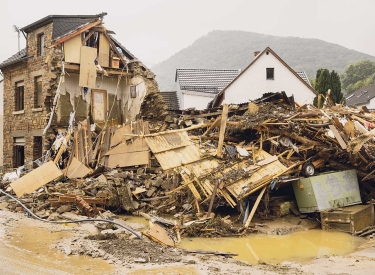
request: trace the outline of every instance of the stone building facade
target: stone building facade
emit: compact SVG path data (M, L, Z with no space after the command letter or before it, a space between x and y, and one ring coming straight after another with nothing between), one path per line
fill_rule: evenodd
M99 15L79 16L52 15L41 19L21 29L27 36L27 47L0 64L0 68L4 76L4 153L3 164L5 169L13 168L24 165L28 168L37 167L34 161L45 156L58 133L64 133L68 129L70 117L74 113L75 123L87 119L91 123L102 124L109 121L119 124L126 123L142 116L150 115L150 102L161 102L158 87L153 74L150 70L109 34L102 24L103 13ZM152 115L161 115L165 108L164 104L154 109ZM95 57L86 59L86 52L94 53Z

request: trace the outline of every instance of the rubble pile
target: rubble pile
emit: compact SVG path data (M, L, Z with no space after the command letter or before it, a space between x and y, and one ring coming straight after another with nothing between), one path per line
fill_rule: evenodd
M249 225L256 212L262 218L277 218L290 212L300 215L291 194L280 196L274 193L280 185L287 185L289 181L312 176L319 172L337 171L356 169L360 182L362 201L367 202L373 200L375 189L371 186L374 180L375 150L375 115L367 110L341 106L319 109L309 105L300 106L283 93L273 93L248 104L224 106L220 108L200 111L188 110L181 112L172 112L162 121L153 120L153 126L142 120L125 125L101 126L89 125L87 121L80 122L75 129L70 130L56 140L51 160L59 165L62 175L57 175L54 182L41 182L33 187L35 192L21 192L17 182L23 178L23 185L31 184L27 179L28 174L10 185L18 196L22 196L34 211L44 211L48 213L76 210L80 213L89 216L108 209L112 211L131 213L143 212L155 215L168 214L176 219L169 227L179 226L179 234L189 236L224 236L241 234ZM236 228L228 217L222 218L218 210L221 206L234 208L243 219L245 225ZM43 174L43 165L29 173L38 173ZM200 223L185 224L198 220L205 221ZM12 209L17 207L10 203L8 207ZM3 182L3 187L8 187L8 183Z

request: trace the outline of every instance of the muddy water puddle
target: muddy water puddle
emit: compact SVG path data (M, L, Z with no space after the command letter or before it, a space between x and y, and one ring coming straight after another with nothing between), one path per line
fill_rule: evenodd
M50 247L60 239L68 236L70 232L62 231L50 231L44 228L26 226L8 230L12 237L8 237L4 234L0 234L0 255L2 255L2 264L0 268L3 274L93 274L112 274L115 269L104 260L91 258L87 256L78 256L74 255L68 256Z
M178 247L195 250L198 249L237 253L236 259L247 261L252 264L256 264L260 261L277 264L286 261L292 261L305 262L319 256L336 255L344 255L355 251L358 246L365 242L363 239L351 236L350 234L339 232L331 232L320 230L311 230L307 231L303 231L281 236L265 235L250 235L246 237L238 238L184 238Z

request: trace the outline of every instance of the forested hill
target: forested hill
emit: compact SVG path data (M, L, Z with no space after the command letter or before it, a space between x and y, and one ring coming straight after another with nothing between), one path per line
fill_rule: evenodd
M316 39L301 38L295 37L282 37L242 31L213 31L198 39L191 45L175 54L168 59L152 67L152 71L157 75L157 79L161 91L172 90L175 86L174 82L175 72L176 68L194 68L217 69L244 69L254 58L254 51L262 51L268 46L272 49L290 66L296 71L304 70L310 78L315 78L316 71L320 68L324 68L342 73L347 65L351 63L367 59L375 61L375 57L367 54L348 49L342 46Z

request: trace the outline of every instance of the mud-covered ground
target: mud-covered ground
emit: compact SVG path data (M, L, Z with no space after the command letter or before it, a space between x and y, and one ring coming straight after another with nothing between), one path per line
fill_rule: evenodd
M286 262L276 265L262 263L255 266L229 257L186 253L180 249L161 246L147 239L139 240L127 234L108 234L101 238L94 237L96 229L92 224L84 224L73 226L56 225L37 221L26 216L22 213L16 213L0 210L0 250L2 257L1 274L81 274L85 273L96 274L192 274L250 274L254 275L261 274L338 274L372 274L375 263L375 242L370 239L356 252L346 256L334 256L317 258L308 263ZM269 227L274 230L276 224ZM139 230L145 225L138 225ZM132 227L138 227L134 223Z

